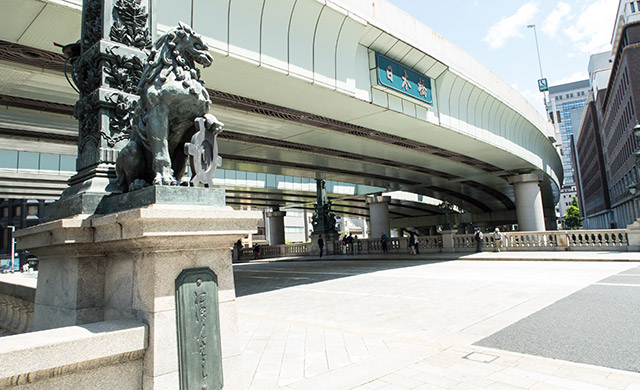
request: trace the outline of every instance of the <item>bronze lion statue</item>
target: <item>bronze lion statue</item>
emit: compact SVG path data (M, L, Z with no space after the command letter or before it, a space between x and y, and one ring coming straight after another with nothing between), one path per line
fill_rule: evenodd
M185 143L189 142L196 131L194 123L195 118L204 118L206 127L217 134L222 130L223 124L208 112L211 101L200 77L200 71L195 66L196 62L206 68L211 65L213 58L208 51L208 47L199 34L195 33L189 26L179 22L179 25L160 37L155 43L142 74L137 91L140 97L134 111L131 138L128 144L120 151L116 163L116 171L118 184L124 192L131 191L151 185L174 185L181 183L186 172L188 157L185 153Z

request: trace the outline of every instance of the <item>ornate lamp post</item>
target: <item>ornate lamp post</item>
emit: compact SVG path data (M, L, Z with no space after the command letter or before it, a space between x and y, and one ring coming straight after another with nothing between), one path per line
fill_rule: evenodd
M450 202L446 201L443 201L439 206L438 204L438 208L444 212L445 218L445 225L443 226L443 230L451 230L452 226L449 219L449 215L453 210L453 206Z

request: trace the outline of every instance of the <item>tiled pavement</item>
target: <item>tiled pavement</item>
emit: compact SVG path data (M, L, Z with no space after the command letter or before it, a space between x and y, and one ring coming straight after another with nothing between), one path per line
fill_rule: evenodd
M296 262L236 265L237 304L246 382L249 389L334 390L425 389L561 389L586 390L595 389L640 390L640 374L636 373L482 347L473 344L575 292L615 274L637 267L639 263L621 262L457 261L431 262L424 258L388 262L360 260L350 261Z
M640 374L636 373L476 346L476 342L586 287L601 284L611 276L639 267L640 253L540 253L530 252L516 255L512 253L467 255L462 258L452 257L440 262L433 256L389 256L383 261L371 261L363 256L352 262L338 257L317 261L236 265L237 305L247 389L333 390L426 389L483 389L584 390L597 389L640 390ZM510 261L517 258L532 260L611 260L606 262L542 261ZM25 283L35 285L35 275L22 275ZM0 275L14 279L16 275Z

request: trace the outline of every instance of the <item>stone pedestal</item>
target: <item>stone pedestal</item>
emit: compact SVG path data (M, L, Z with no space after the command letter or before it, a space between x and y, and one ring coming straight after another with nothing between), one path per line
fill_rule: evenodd
M628 247L628 251L640 251L640 218L633 223L627 226Z
M338 254L342 252L336 252L334 246L334 242L339 239L339 234L323 234L322 236L324 241L324 245L323 256ZM311 252L313 256L319 256L319 252L318 239L319 235L311 234Z
M440 233L442 237L442 251L446 253L450 253L455 252L455 246L454 237L457 233L457 230L442 230Z
M216 274L218 282L221 344L225 388L242 388L240 353L231 256L231 248L236 241L247 233L255 233L261 212L239 211L223 206L153 204L148 206L106 215L79 215L42 224L19 232L16 236L20 249L28 249L40 259L40 267L34 316L34 330L39 330L123 318L133 318L145 322L149 328L149 340L144 359L143 389L179 389L178 354L176 326L175 280L184 269L208 267Z

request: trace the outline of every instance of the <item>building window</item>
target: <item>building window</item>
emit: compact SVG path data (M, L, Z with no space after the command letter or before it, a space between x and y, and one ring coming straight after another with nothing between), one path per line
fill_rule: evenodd
M76 172L76 156L62 155L60 157L60 171Z
M630 2L631 12L634 13L636 12L635 7L635 6L634 2Z
M39 153L33 152L20 152L18 160L18 169L22 169L39 170Z
M560 111L556 111L556 113L557 123L561 123L562 122L561 115Z
M0 150L0 168L4 168L15 169L17 168L18 155L18 151Z
M41 153L40 156L40 162L39 166L40 170L44 170L59 171L60 169L60 155L53 154Z
M27 209L27 214L30 216L37 216L38 214L38 205L29 205Z

